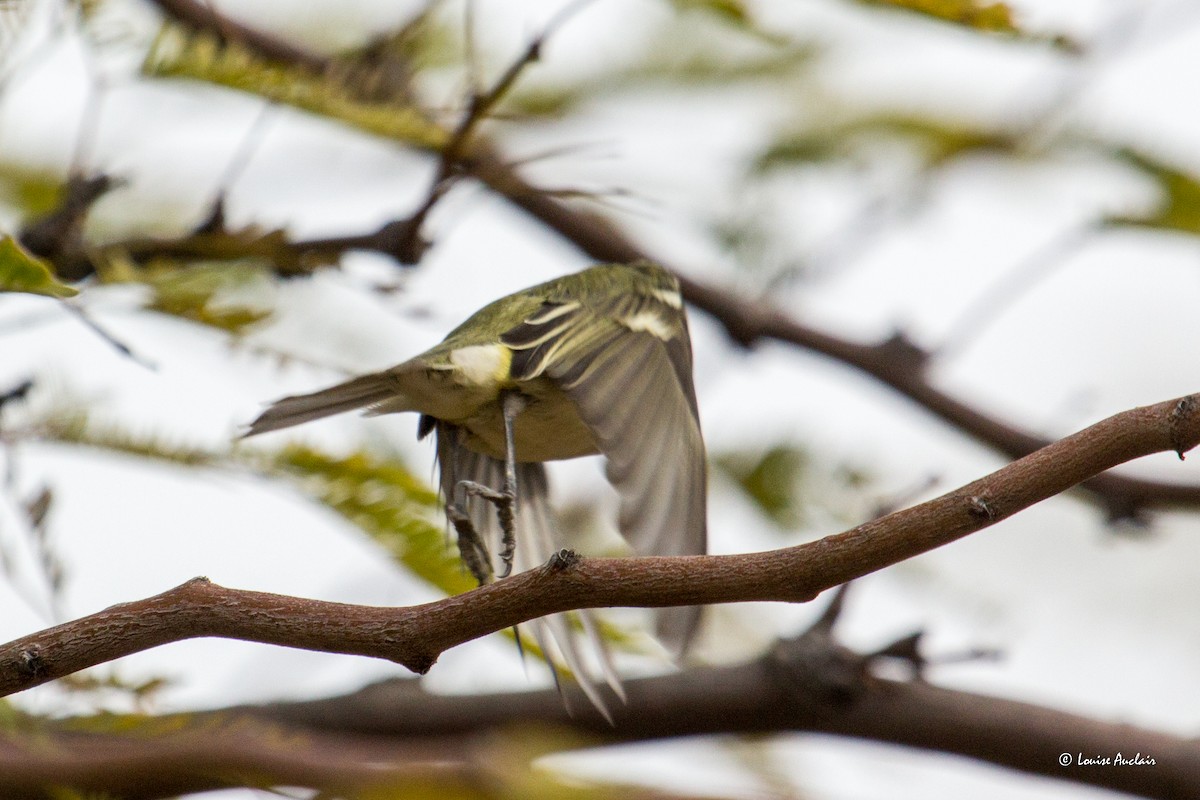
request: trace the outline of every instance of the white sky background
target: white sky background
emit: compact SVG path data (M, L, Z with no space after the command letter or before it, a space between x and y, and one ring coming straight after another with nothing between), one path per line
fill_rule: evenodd
M1067 497L1047 502L982 533L858 582L840 631L848 645L869 649L924 627L930 655L996 645L1004 660L934 669L934 681L1188 735L1197 731L1200 636L1193 621L1200 606L1200 516L1160 515L1148 541L1112 537L1091 505ZM397 572L361 533L282 488L227 474L196 475L62 447L22 446L18 479L25 492L47 481L56 489L52 536L68 567L67 616L156 593L201 573L224 585L350 602L407 604L432 598L431 590ZM758 3L764 27L830 47L820 75L826 93L858 102L995 119L1025 111L1075 77L1084 87L1061 106L1057 122L1147 147L1200 171L1200 124L1195 97L1200 21L1187 2L1018 2L1030 27L1090 38L1109 21L1140 6L1121 52L1076 75L1061 57L831 0ZM1060 436L1119 410L1200 390L1200 269L1193 240L1158 233L1108 233L1075 253L934 374L941 385L1035 432ZM515 156L567 145L579 150L532 166L528 173L546 185L631 190L614 213L649 250L699 275L750 290L757 280L714 246L707 225L743 206L790 210L776 225L800 248L820 243L861 203L861 183L829 181L818 203L802 179L781 179L749 194L738 177L767 132L805 116L806 96L782 109L763 93L699 90L681 97L647 89L599 100L563 124L500 132ZM936 347L978 298L1072 220L1149 208L1156 190L1125 170L1086 159L1032 160L1020 170L978 156L939 174L915 213L870 242L850 262L779 289L771 298L800 318L848 336L873 339L901 326L925 346ZM87 400L102 418L219 447L269 399L328 384L337 372L297 366L275 371L250 352L230 350L220 334L137 312L138 291L116 286L85 298L96 319L159 369L152 373L124 359L44 300L8 297L0 301L0 389L36 375L35 409L64 396ZM381 368L418 352L487 300L587 264L579 254L481 190L463 187L433 217L437 245L396 295L383 299L360 289L396 270L381 258L350 256L345 271L259 290L278 296L279 317L250 340L351 370ZM830 464L857 464L874 476L873 498L903 492L934 475L940 492L996 469L1003 461L908 403L841 366L777 345L738 353L702 314L693 314L697 386L710 450L793 440ZM262 104L232 93L119 80L105 101L92 163L132 180L95 209L98 230L143 214L183 227L194 222ZM233 221L285 226L300 236L360 232L407 211L424 190L430 164L332 125L281 109L228 199ZM796 785L818 797L1100 798L1112 794L1011 774L955 759L809 736L784 736L769 749ZM401 669L381 662L208 640L171 645L121 661L123 677L170 675L163 710L344 691ZM83 80L77 48L37 52L0 100L0 159L65 166L77 142ZM704 741L554 758L564 770L658 780L683 791L749 795L763 791L739 765L736 748ZM555 35L530 81L628 59L669 12L663 4L598 0ZM347 44L406 17L393 2L242 3L243 18L304 39ZM702 657L729 659L803 626L824 604L718 608ZM448 692L528 685L512 647L498 640L469 644L445 654L428 679ZM431 467L430 448L412 442L415 420L342 418L306 427L293 435L337 450L380 436L409 455L418 475ZM718 479L709 516L714 553L764 549L790 543ZM561 4L479 2L479 31L497 70ZM46 626L25 600L40 593L0 585L0 640ZM1200 483L1197 465L1162 455L1129 471ZM594 462L561 469L563 492L578 498L602 484ZM20 551L11 507L0 510L0 543ZM58 708L52 689L21 696L34 709ZM831 519L797 536L814 539L854 521ZM152 31L152 17L133 14L130 25Z

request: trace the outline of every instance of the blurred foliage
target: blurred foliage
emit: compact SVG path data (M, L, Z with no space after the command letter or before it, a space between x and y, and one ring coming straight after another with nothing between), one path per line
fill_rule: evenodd
M55 171L37 169L19 162L8 162L0 160L0 186L3 190L4 199L15 207L25 219L46 215L58 207L63 190L63 176Z
M334 58L333 73L340 84L355 97L363 99L412 101L415 91L414 78L423 72L461 65L466 44L460 28L427 9L397 29L374 38L364 46L340 53Z
M77 290L58 281L46 262L32 255L11 236L2 236L0 240L0 292L23 292L61 298L71 297L78 294Z
M390 96L382 102L363 98L337 76L339 71L332 68L321 74L303 65L271 61L236 43L223 42L213 35L166 23L150 48L143 65L144 74L154 77L195 79L258 95L272 101L297 107L328 118L341 121L375 134L427 149L438 149L447 139L447 133L415 106Z
M582 105L610 95L654 87L686 87L705 88L735 87L749 83L771 83L784 86L794 81L816 62L821 49L812 43L787 41L738 27L731 30L702 20L692 21L683 20L661 26L647 41L634 60L608 68L601 72L569 83L557 84L535 78L517 87L505 101L505 110L524 116L562 116Z
M783 529L794 528L803 521L801 490L808 466L807 455L801 449L787 445L777 445L760 454L740 452L722 454L714 459L714 465L734 482L767 518Z
M715 15L720 18L740 25L748 23L751 19L751 15L745 3L738 0L671 0L672 6L681 11L699 11Z
M115 670L109 669L93 668L57 679L55 685L70 692L95 696L102 692L116 692L119 696L131 700L136 708L146 709L164 689L171 685L172 681L166 677L158 676L134 680L123 677Z
M908 11L981 31L1013 34L1019 32L1011 7L1007 3L993 2L981 2L977 0L858 0L866 5L883 6Z
M1143 152L1127 148L1116 153L1121 160L1152 180L1161 190L1163 198L1154 211L1144 215L1113 216L1104 220L1105 225L1143 227L1195 235L1200 234L1200 177L1183 171Z
M269 310L238 305L221 299L221 295L263 279L266 271L251 264L237 263L201 263L182 266L159 261L143 272L142 279L152 290L152 297L146 306L151 309L187 319L237 335L245 333L246 329L271 316Z
M716 472L728 478L761 513L780 530L789 531L802 526L849 525L874 515L874 501L867 490L871 483L870 475L848 464L816 464L802 447L784 443L761 449L733 450L712 455L711 462Z
M82 410L63 407L48 409L29 423L28 430L45 440L100 449L121 454L188 467L218 466L228 463L228 455L216 451L182 445L163 436L136 435L118 426L92 422Z
M869 114L840 123L815 125L798 131L786 132L770 142L752 164L753 171L761 173L800 164L814 164L851 156L860 146L880 141L899 141L907 144L919 152L926 167L936 167L961 156L984 151L1000 153L1012 156L1020 153L1020 137L1014 132L963 121L954 121L927 116L887 112Z
M31 719L29 715L15 706L6 698L0 698L0 734L9 734L18 733L29 727Z

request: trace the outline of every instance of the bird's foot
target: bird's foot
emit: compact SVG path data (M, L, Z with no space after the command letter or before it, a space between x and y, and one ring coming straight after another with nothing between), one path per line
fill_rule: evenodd
M502 569L498 577L503 578L511 574L516 541L515 530L516 492L508 489L499 491L473 481L463 480L458 483L458 487L464 490L467 494L479 497L495 505L498 520L502 531L502 549L500 555ZM479 540L477 531L473 537L485 554L486 549ZM459 524L452 519L457 530ZM469 526L469 520L465 520Z
M486 546L467 513L456 504L448 504L446 508L447 516L457 533L457 542L461 559L481 586L490 582L492 578L491 560Z

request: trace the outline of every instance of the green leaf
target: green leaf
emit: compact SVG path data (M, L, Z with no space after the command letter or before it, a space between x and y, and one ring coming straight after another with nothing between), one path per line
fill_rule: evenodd
M1069 55L1081 55L1085 48L1079 41L1064 34L1050 34L1028 31L1018 24L1013 9L1008 3L979 0L859 0L861 4L892 9L915 14L984 34L995 34L1021 41L1048 44Z
M0 238L0 292L23 292L61 298L71 297L78 294L77 290L58 281L47 263L26 251L12 236L6 235Z
M254 94L340 121L376 134L427 149L438 149L448 140L448 133L440 126L428 119L416 106L386 95L381 99L360 96L351 83L340 80L336 69L319 72L303 65L271 61L234 42L222 42L212 35L187 29L179 25L165 24L143 63L143 72L154 77L195 79Z
M223 330L233 334L241 334L249 327L270 316L271 311L220 301L221 294L263 276L261 269L235 262L231 263L195 264L185 267L165 266L145 272L144 281L153 289L153 297L148 304L149 308Z
M741 0L670 0L678 11L696 11L712 15L724 21L740 26L751 24L752 18L745 2Z
M1007 3L995 2L981 2L977 0L859 0L868 5L884 6L912 12L947 22L981 31L1015 34L1021 32L1014 19L1012 10Z
M715 465L729 476L767 517L783 529L794 527L802 521L800 491L807 467L807 456L798 448L778 444L759 456L743 453L733 453L720 456L715 459Z
M135 435L115 426L90 423L86 414L78 409L72 409L65 406L51 409L42 420L33 423L31 427L39 432L42 437L54 441L89 447L93 447L117 453L190 467L214 466L228 461L229 457L227 453L192 447L168 440L164 437L149 435Z
M650 87L732 87L752 83L785 87L814 62L820 48L808 43L782 43L763 36L748 37L709 25L678 22L665 26L649 39L640 58L627 66L608 70L563 86L539 82L520 86L505 102L506 110L526 116L562 116L580 105L621 92L637 91Z
M760 173L799 164L821 163L849 156L857 149L874 141L885 140L906 142L920 152L927 167L936 167L964 155L984 151L1012 153L1018 148L1019 138L1007 130L969 122L913 115L884 113L869 115L819 127L785 133L767 146L754 162L752 170Z
M0 186L4 187L5 200L12 202L20 211L23 219L33 219L44 216L59 207L63 189L63 176L58 172L47 170L39 170L24 163L4 163L0 160Z
M1122 149L1117 156L1153 180L1160 188L1163 194L1162 202L1152 212L1141 215L1119 215L1106 218L1102 223L1111 226L1131 226L1173 231L1194 235L1200 234L1200 179L1196 175L1187 173L1147 154L1130 149Z

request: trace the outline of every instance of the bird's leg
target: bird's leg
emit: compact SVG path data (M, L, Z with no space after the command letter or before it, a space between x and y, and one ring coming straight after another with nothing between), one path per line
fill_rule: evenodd
M483 498L495 505L503 536L500 557L503 567L498 577L507 577L511 572L516 543L515 530L515 519L518 487L517 487L515 441L514 427L517 416L527 406L527 398L516 392L504 392L501 399L505 433L505 480L503 489L499 491L473 481L460 481L458 485L469 494ZM460 524L452 518L457 530Z

